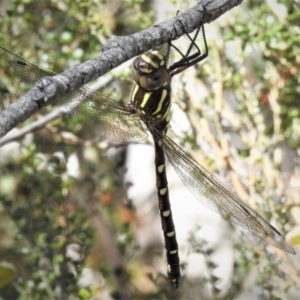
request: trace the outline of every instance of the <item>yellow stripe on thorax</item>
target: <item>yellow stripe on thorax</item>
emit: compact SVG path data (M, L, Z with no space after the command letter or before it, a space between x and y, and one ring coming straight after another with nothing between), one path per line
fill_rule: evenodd
M152 92L146 92L144 95L143 99L140 105L141 108L144 108L147 104L148 101L152 94Z
M161 111L162 106L164 102L164 100L165 100L168 93L169 92L165 89L163 89L162 92L160 100L156 110L151 114L154 115Z
M132 94L131 101L134 101L137 91L138 93L139 86L136 84L134 87Z
M165 120L169 123L171 117L170 112L169 106L165 113L161 118L163 120Z

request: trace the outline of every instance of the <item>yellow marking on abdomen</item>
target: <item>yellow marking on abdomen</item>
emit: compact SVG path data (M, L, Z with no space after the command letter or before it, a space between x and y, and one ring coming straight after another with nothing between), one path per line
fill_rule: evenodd
M167 191L167 188L164 188L159 191L160 193L160 195L165 195Z
M159 166L158 167L157 169L159 173L162 173L164 169L164 166L166 165L163 164Z
M177 250L173 250L168 252L171 254L175 254L179 251Z
M171 237L175 235L175 232L173 230L172 232L168 232L166 235L169 237Z
M163 217L168 217L170 214L170 210L169 210L162 212Z

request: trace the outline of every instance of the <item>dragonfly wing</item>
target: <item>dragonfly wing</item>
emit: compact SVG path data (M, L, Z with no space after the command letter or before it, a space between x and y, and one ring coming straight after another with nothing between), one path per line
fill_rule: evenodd
M44 70L33 64L27 61L21 57L6 49L0 46L0 68L5 70L10 74L14 75L18 78L22 79L25 82L29 84L34 84L38 80L43 77L48 76L52 76L56 75L55 73L47 70Z
M180 147L168 137L166 135L162 134L154 128L151 128L152 135L157 139L161 141L161 146L172 165L184 184L190 191L196 199L209 208L221 214L228 221L241 226L248 230L261 239L291 254L295 254L294 249L286 242L278 231L257 213L229 191L204 168L188 157Z
M117 143L124 142L135 142L143 140L148 136L141 128L141 125L138 119L131 116L123 105L90 89L82 88L62 98L57 102L62 104L64 111L71 114L78 122L83 121L82 126L87 126L95 136L103 138ZM0 46L0 68L2 68L10 74L29 84L33 84L38 80L46 76L52 76L57 75L52 71L44 70L33 64L25 60L21 57Z
M63 105L64 110L77 118L82 122L82 126L89 128L94 134L97 137L103 138L110 141L118 143L138 142L144 140L148 136L145 131L139 117L135 118L127 109L126 107L107 97L93 91L86 89L81 89L76 92L76 97L72 99L67 103Z

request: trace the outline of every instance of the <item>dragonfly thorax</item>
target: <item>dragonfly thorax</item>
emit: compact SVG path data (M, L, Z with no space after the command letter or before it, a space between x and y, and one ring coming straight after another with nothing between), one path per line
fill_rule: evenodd
M166 129L170 119L170 95L171 91L170 84L170 76L165 64L167 64L165 56L157 51L152 51L146 53L139 57L133 62L132 71L133 77L136 83L133 90L131 98L131 104L141 115L143 122L155 124L155 126L161 130L165 130Z

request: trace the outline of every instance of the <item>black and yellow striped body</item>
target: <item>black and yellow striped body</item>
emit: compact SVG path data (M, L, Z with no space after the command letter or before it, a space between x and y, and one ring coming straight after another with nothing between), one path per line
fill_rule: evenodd
M166 60L165 56L156 51L146 53L135 60L133 64L133 76L136 83L132 93L131 102L131 106L140 114L140 118L147 124L151 123L150 130L151 131L151 125L161 132L164 131L166 132L170 118L170 95L171 91L170 82L170 76L167 71ZM175 227L173 222L168 190L168 184L166 175L165 158L163 150L160 145L160 141L156 139L153 134L154 139L155 151L156 182L158 197L158 201L161 218L162 229L164 234L166 252L168 268L168 277L173 285L177 287L179 282L180 274L180 265L178 251L178 246L175 231Z
M164 130L166 129L170 119L170 86L165 86L160 89L152 91L146 91L137 84L136 84L133 90L132 95L132 99L134 106L141 115L141 119L146 122L145 123L149 122L153 122L158 125L160 130Z
M168 184L166 175L165 158L164 153L160 145L160 142L154 139L155 151L156 180L156 183L158 195L158 201L161 219L162 228L164 235L164 237L166 252L168 268L168 276L173 286L178 287L180 275L180 261L178 253L178 246L176 237L175 228L173 221L171 209L171 205L169 199Z
M152 51L144 54L135 59L132 70L133 77L136 83L132 92L131 100L131 104L140 114L141 118L145 123L150 122L155 125L156 128L163 131L167 128L170 118L170 97L171 91L170 80L170 76L167 71L166 57L157 51Z

